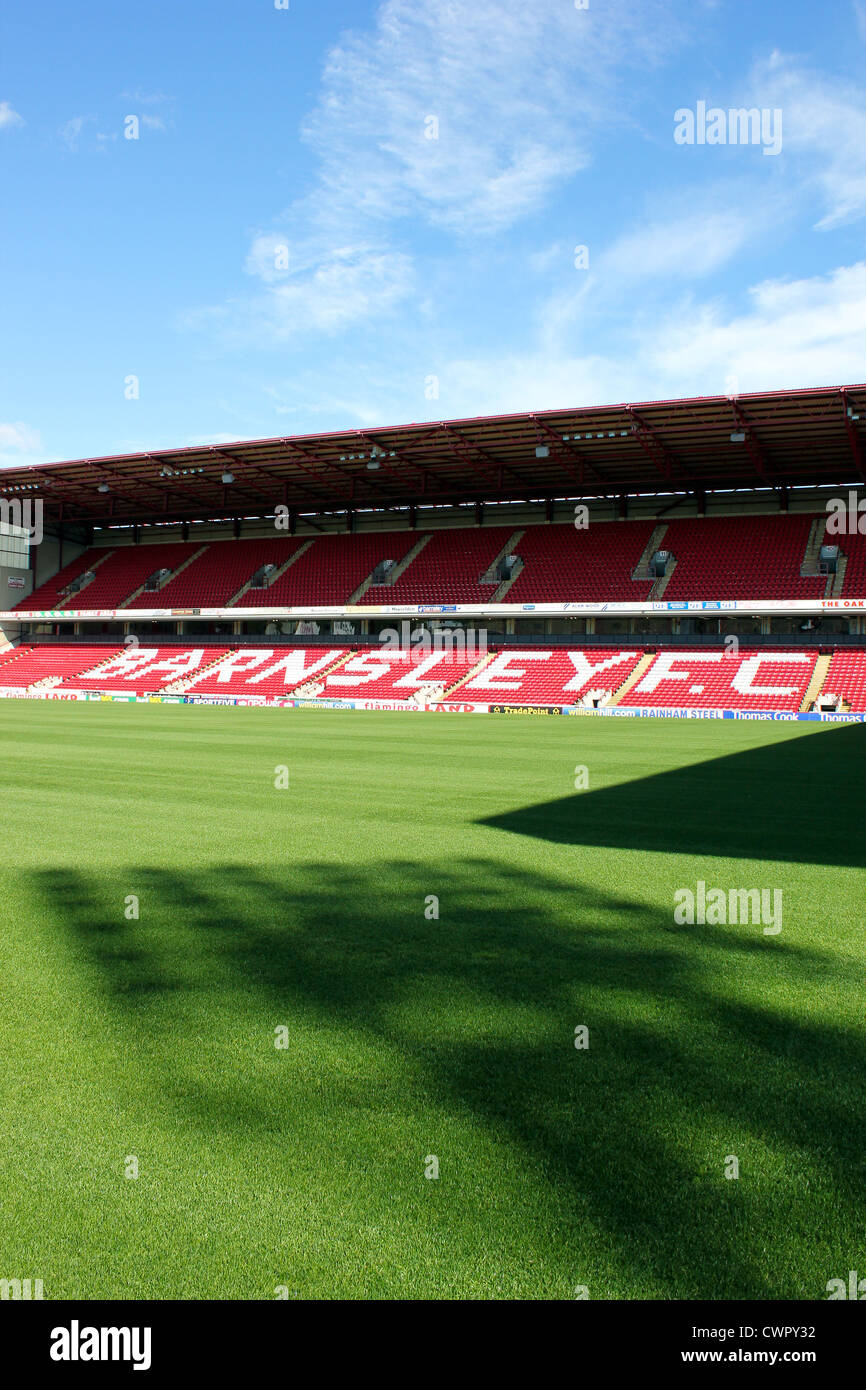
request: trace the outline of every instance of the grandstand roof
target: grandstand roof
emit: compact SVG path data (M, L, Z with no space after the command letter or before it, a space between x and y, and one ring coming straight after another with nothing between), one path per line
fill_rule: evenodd
M307 513L473 502L632 494L859 484L866 482L866 384L779 392L542 411L125 454L4 470L0 484L0 497L43 497L45 522L131 523L268 514L279 504Z

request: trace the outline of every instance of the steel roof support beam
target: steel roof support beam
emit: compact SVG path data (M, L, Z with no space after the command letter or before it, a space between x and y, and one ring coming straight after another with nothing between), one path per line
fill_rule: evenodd
M438 428L443 433L454 453L470 466L476 475L494 482L497 491L502 491L502 476L505 471L516 479L523 489L529 486L524 478L512 467L493 458L481 447L466 440L465 436L449 424L442 422Z
M740 432L744 432L746 436L746 448L750 458L761 478L773 487L777 486L772 476L772 471L758 442L755 437L752 424L744 414L736 399L731 398L730 403L735 425Z
M631 433L637 440L645 454L653 464L660 476L667 482L672 482L675 466L673 457L651 428L637 413L631 405L627 405L626 410L631 426Z
M398 461L405 467L413 469L419 476L422 488L426 490L427 481L430 476L429 471L399 450L387 448L367 433L359 430L355 432L358 439L367 444L376 452L378 462L381 469L398 479L400 475L387 459L387 454L393 452Z
M849 413L852 409L847 392L843 389L840 393L842 401L846 433L853 461L861 482L866 483L866 473L859 436Z
M606 490L614 486L595 465L589 461L584 452L573 446L570 441L565 441L551 426L533 414L532 417L539 443L550 442L549 446L556 461L570 477L577 481L582 489L585 485L585 472L589 471ZM577 464L575 468L567 454L573 455Z
M215 456L229 463L247 476L264 477L268 488L268 493L253 493L238 485L237 477L234 484L228 485L233 489L234 495L239 497L244 495L253 499L256 507L269 510L276 505L270 489L274 480L257 465L243 463L221 449L213 448Z

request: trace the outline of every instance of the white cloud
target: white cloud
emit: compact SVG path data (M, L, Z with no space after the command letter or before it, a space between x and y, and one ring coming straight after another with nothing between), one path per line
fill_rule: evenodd
M97 117L90 115L73 117L61 126L58 133L62 142L70 152L78 152L88 127L97 125ZM117 142L119 136L116 130L97 130L92 131L93 144L89 148L105 151L109 144ZM169 125L161 116L144 113L138 118L142 128L158 134L167 131Z
M549 350L556 351L593 317L599 328L605 321L614 325L626 305L630 320L636 311L634 297L640 284L643 305L652 303L650 293L665 294L662 312L668 312L672 293L682 294L682 285L709 277L730 263L740 252L777 227L790 210L789 200L776 193L757 198L741 182L718 182L689 195L667 195L662 212L656 204L637 216L633 228L608 245L590 249L589 270L570 270L571 260L558 258L568 270L536 311L536 320ZM543 268L556 247L528 260L533 269Z
M330 53L319 102L305 125L305 137L321 160L320 186L310 197L310 213L326 226L347 212L389 221L401 216L415 215L452 231L479 234L498 231L540 207L553 190L589 162L593 123L607 126L627 118L628 88L612 99L615 79L631 67L646 66L677 39L669 7L650 0L640 6L619 0L582 12L561 0L478 0L470 6L447 0L385 0L373 33L347 36Z
M10 103L4 100L0 104L0 130L13 128L25 124L23 117L13 109Z
M189 313L183 320L184 326L218 332L224 342L237 345L283 342L313 333L328 336L346 330L358 322L387 316L410 293L414 279L410 257L375 246L340 246L330 252L322 252L318 261L300 274L267 275L267 279L281 282L269 284L267 291L255 297L229 301L226 305ZM267 258L268 238L259 238L251 255L253 265Z
M40 441L38 433L22 422L15 423L0 423L0 448L25 451L38 449Z
M59 130L59 136L62 141L71 152L77 151L82 133L86 125L94 121L94 116L76 116L67 121Z
M410 258L398 253L386 253L374 247L339 247L318 265L310 275L296 283L289 282L272 290L266 315L276 336L287 336L312 330L327 333L342 330L355 321L385 314L409 292L412 276Z
M569 264L574 252L561 241L557 241L529 255L528 263L532 271L537 274L543 275L556 270L560 270Z
M288 272L295 272L299 267L297 249L292 253L285 236L272 233L261 233L254 236L244 267L246 273L257 277L266 282L280 282L285 280Z
M161 91L150 93L139 89L134 90L125 90L120 94L122 100L142 105L159 105L169 103L174 99Z
M627 120L630 82L617 89L617 79L653 62L679 38L665 0L613 0L585 12L562 0L479 0L468 6L449 0L383 0L373 30L345 35L328 55L318 100L304 127L303 137L319 161L314 188L253 239L244 270L265 282L266 293L186 318L234 337L252 334L279 339L301 331L333 332L389 310L411 292L416 278L402 238L422 225L460 237L484 237L500 233L543 206L550 196L587 164L596 128ZM275 250L288 248L289 272L275 265Z
M657 336L653 350L661 370L669 380L716 381L720 390L725 371L735 374L742 390L848 383L863 379L863 325L866 320L866 263L862 263L803 280L768 280L751 289L749 310L728 318L716 306L704 306L696 312L674 315Z
M681 213L650 221L620 238L595 260L600 275L614 276L623 281L665 276L674 277L679 281L703 277L725 265L768 224L768 210L765 203L719 210L724 201L717 188L703 208L683 208Z
M757 68L753 76L753 94L761 104L783 109L783 153L806 191L819 192L825 210L815 225L825 230L866 215L866 92L862 86L837 78L829 79L797 66L793 61L778 53Z
M0 422L0 468L29 466L42 461L41 454L42 445L39 432L22 422Z
M236 433L219 432L210 434L188 437L183 447L204 447L226 445L237 442L241 436Z
M852 383L863 380L863 324L866 320L866 262L808 279L764 281L749 292L747 306L739 312L726 311L720 303L688 299L627 324L616 324L606 342L616 342L616 351L595 348L595 319L586 322L569 349L553 346L541 336L530 350L444 360L433 367L440 379L440 400L419 405L420 377L412 396L392 394L379 416L379 424L403 418L438 419L471 415L724 393L732 376L740 392ZM370 395L362 378L358 391Z

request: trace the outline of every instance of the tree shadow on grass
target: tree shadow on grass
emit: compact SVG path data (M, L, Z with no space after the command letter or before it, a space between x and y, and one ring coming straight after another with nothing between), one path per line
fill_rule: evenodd
M822 730L807 739L795 738L616 785L512 811L480 821L487 826L558 843L656 852L866 867L866 836L863 832L863 806L866 783L866 726L848 725Z
M850 987L852 982L836 959L749 928L676 928L653 905L579 883L565 893L561 882L488 860L460 864L390 863L371 869L295 865L283 875L232 864L187 872L139 867L111 876L64 870L39 871L34 883L73 938L78 959L135 1047L144 1042L166 1098L195 1123L221 1132L273 1133L285 1119L270 1082L241 1060L213 1078L185 1045L197 1030L220 1026L211 1009L242 1002L257 1024L248 1040L251 1058L275 1023L298 1021L321 1031L323 1083L335 1064L329 1044L335 1032L410 1062L424 1095L453 1116L470 1116L522 1164L527 1205L542 1195L561 1212L561 1246L586 1243L580 1228L602 1229L635 1284L674 1298L818 1297L835 1264L806 1288L792 1271L774 1275L764 1247L778 1229L780 1202L820 1165L832 1188L834 1220L853 1235L862 1228L866 1049L863 1038L808 1019L795 1003L816 988ZM782 1189L749 1181L747 1152L741 1182L723 1180L729 1133L779 1156ZM395 1097L378 1097L368 1077L340 1075L347 1131L380 1103L386 1132ZM141 897L141 921L126 921L118 905L132 889ZM732 961L760 988L741 992L730 982ZM818 1247L826 1211L816 1197L815 1227L803 1240ZM426 921L423 901L430 892L439 897L440 919ZM573 1047L578 1023L590 1027L589 1051ZM475 1174L473 1180L496 1190L498 1174ZM772 1005L780 979L787 991L785 1008ZM831 1252L841 1270L854 1248Z

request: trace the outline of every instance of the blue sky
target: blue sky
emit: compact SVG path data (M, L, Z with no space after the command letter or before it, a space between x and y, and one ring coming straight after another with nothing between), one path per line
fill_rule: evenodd
M0 465L506 411L864 380L866 339L866 0L590 0L583 10L570 0L293 0L147 0L141 4L9 0L0 17L0 314ZM781 151L767 154L762 144L678 144L676 113L699 104L781 113Z

